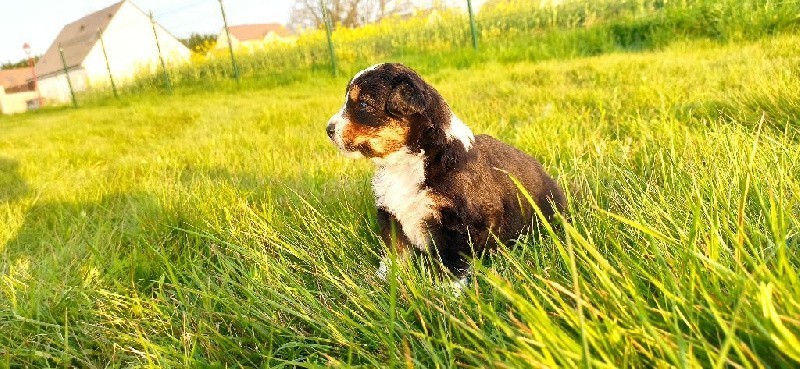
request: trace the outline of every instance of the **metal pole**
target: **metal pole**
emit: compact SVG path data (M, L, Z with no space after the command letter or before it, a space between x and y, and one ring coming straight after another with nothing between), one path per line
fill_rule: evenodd
M68 70L66 63L62 46L59 43L59 51L62 63L63 68L68 85L70 92L73 105L76 109L78 106L71 81L69 77Z
M104 56L109 77L111 85L115 98L118 98L118 94L113 77L110 66L106 50L102 36L102 30L98 27L98 36Z
M472 2L471 0L467 0L468 10L469 14L471 31L473 47L476 51L478 48L478 43L476 25L475 23L473 10L472 6Z
M220 8L224 24L226 34L228 43L232 66L234 78L239 82L239 72L237 64L235 59L234 52L230 35L227 19L222 0L219 0Z
M165 82L168 92L172 93L172 86L170 78L166 68L165 62L163 58L158 37L157 30L152 11L150 11L149 15L155 38L156 45L158 50L159 57L164 76Z
M43 106L43 101L41 93L39 89L38 82L38 78L35 70L35 66L33 61L33 57L29 54L28 55L29 66L30 68L32 73L34 84L34 89L37 94L38 104L38 108L42 108Z
M331 60L332 74L335 78L337 75L337 69L335 53L334 46L332 39L332 26L330 22L330 18L328 15L327 9L323 2L323 0L319 0L320 5L322 12L322 19L325 26L330 56Z

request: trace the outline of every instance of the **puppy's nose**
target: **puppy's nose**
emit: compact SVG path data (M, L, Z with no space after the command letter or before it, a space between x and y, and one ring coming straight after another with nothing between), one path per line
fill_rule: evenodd
M335 132L335 126L333 123L329 123L327 126L327 127L326 131L329 138L333 138L333 136Z

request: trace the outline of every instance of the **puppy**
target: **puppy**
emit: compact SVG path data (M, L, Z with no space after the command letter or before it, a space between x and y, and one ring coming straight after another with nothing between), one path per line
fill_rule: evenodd
M440 94L414 71L401 64L386 63L373 66L356 74L347 86L344 106L328 121L327 134L338 149L350 158L369 158L377 167L372 183L382 239L388 245L394 243L398 257L403 257L413 250L434 254L454 277L463 279L469 270L469 257L492 249L498 242L511 242L534 227L538 220L531 205L520 192L509 176L516 178L528 192L545 217L552 219L555 213L565 211L566 200L562 190L534 158L487 135L475 135L451 110ZM385 257L378 272L384 279L388 264Z

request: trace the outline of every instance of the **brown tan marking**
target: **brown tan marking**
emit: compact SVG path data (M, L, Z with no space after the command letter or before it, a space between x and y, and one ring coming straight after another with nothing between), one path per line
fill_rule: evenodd
M360 90L361 90L360 86L356 85L353 85L350 89L349 94L349 98L353 101L357 101L360 94Z
M409 128L398 121L392 120L387 123L379 127L372 127L352 122L344 127L342 137L345 148L352 151L360 151L365 157L377 157L382 158L390 154L403 148L406 144Z
M442 208L451 207L455 205L452 200L442 194L433 191L429 191L428 196L431 202L430 206L434 212L432 215L432 220L439 221L441 220L441 212L440 212Z

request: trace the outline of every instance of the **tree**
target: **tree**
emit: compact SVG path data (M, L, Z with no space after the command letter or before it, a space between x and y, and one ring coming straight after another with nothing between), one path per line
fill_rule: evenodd
M409 11L414 8L411 0L322 0L334 27L357 27L369 23L378 21L387 17ZM319 28L324 27L320 0L295 0L290 20L292 27L296 29Z
M29 60L30 59L26 58L19 61L15 62L8 61L8 62L0 64L0 70L12 69L19 68L28 67L29 65ZM39 61L40 56L34 56L34 61L33 59L34 64Z
M183 44L193 52L200 54L204 54L215 47L217 40L217 36L213 34L206 34L192 33L188 38L180 40Z

